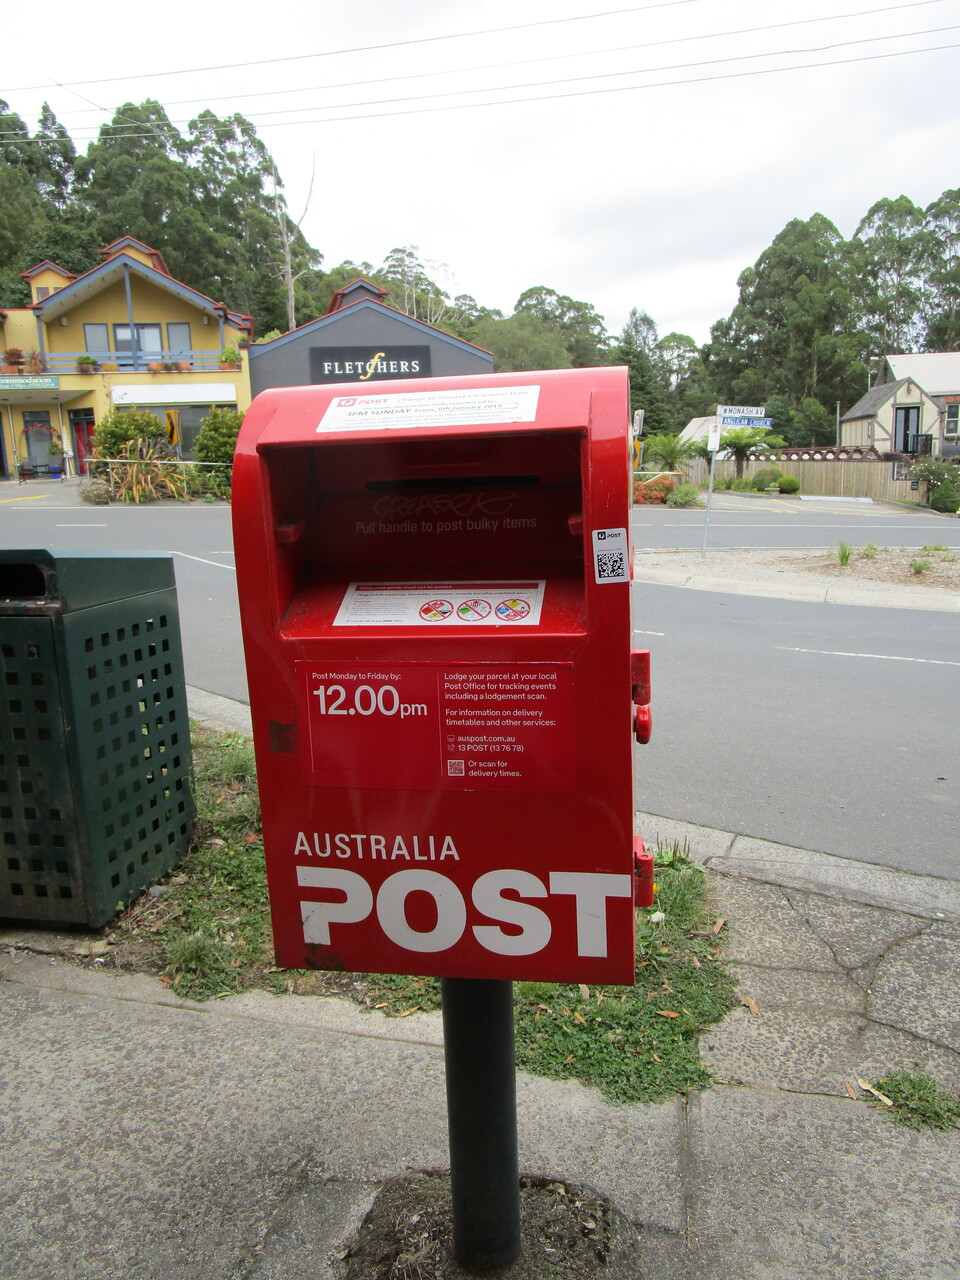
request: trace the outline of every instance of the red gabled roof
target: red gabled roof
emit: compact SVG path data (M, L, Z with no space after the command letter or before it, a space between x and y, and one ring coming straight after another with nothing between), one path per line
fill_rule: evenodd
M58 273L66 279L72 280L77 278L75 273L70 272L49 260L44 260L20 274L21 278L29 279L44 269L52 269Z
M332 294L327 313L328 315L364 299L384 301L388 295L388 291L378 286L366 278L358 277ZM348 298L346 295L355 291L360 291L358 298Z
M125 235L97 252L106 261L122 252L126 248L135 247L149 256L156 270L165 275L172 276L161 253L157 250L131 236Z

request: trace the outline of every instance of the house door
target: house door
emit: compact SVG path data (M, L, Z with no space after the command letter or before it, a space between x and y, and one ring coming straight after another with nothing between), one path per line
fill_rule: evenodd
M95 428L93 409L69 410L69 419L73 432L76 453L77 471L78 475L86 475L88 471L88 462L92 455L92 439Z
M22 436L26 461L36 465L48 466L51 462L51 445L53 441L53 433L51 428L50 413L46 411L24 411Z
M916 452L916 438L919 432L919 426L920 410L918 406L897 407L895 411L895 423L893 449L896 452L911 453Z

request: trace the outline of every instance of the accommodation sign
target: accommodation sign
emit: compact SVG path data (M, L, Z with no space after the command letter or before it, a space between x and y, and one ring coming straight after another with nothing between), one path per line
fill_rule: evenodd
M431 376L430 350L428 346L399 345L379 347L315 347L310 350L311 384L346 382L391 380Z
M0 390L54 390L59 388L59 376L47 376L27 375L25 376L0 376Z

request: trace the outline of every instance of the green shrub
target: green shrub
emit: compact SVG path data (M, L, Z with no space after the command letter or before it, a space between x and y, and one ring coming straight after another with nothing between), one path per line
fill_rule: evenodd
M730 486L731 490L741 492L751 491L753 488L753 482L750 478L744 477L734 480Z
M849 565L853 552L853 547L841 539L837 546L837 554L840 565L845 567Z
M689 482L680 482L666 498L666 505L673 508L694 506L699 505L699 491L697 486Z
M960 469L955 463L937 458L926 457L915 462L911 468L910 479L924 481L929 485L930 489L934 489L945 481L949 481L955 485L960 483Z
M156 415L147 410L135 409L112 409L97 423L92 440L94 458L116 459L122 457L125 446L135 440L154 438L165 438L164 426Z
M800 491L800 482L798 478L792 476L784 475L779 479L779 492L782 494L794 494Z
M960 492L952 480L946 479L933 488L930 497L930 506L932 510L941 513L956 513L960 507Z
M734 481L734 477L729 475L715 477L714 484L714 488L717 490L729 491L733 487Z
M202 419L200 428L193 447L194 455L198 462L232 463L238 434L243 421L243 415L237 410L218 408L212 408L209 414Z
M763 492L767 488L777 482L784 473L776 466L770 465L761 468L757 471L752 479L752 488L759 492Z

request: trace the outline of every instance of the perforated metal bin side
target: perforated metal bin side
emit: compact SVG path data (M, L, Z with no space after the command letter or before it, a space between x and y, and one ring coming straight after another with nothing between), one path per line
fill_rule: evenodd
M0 551L0 918L99 927L123 904L176 864L187 853L194 819L191 753L176 592L171 557L138 553L95 554Z

